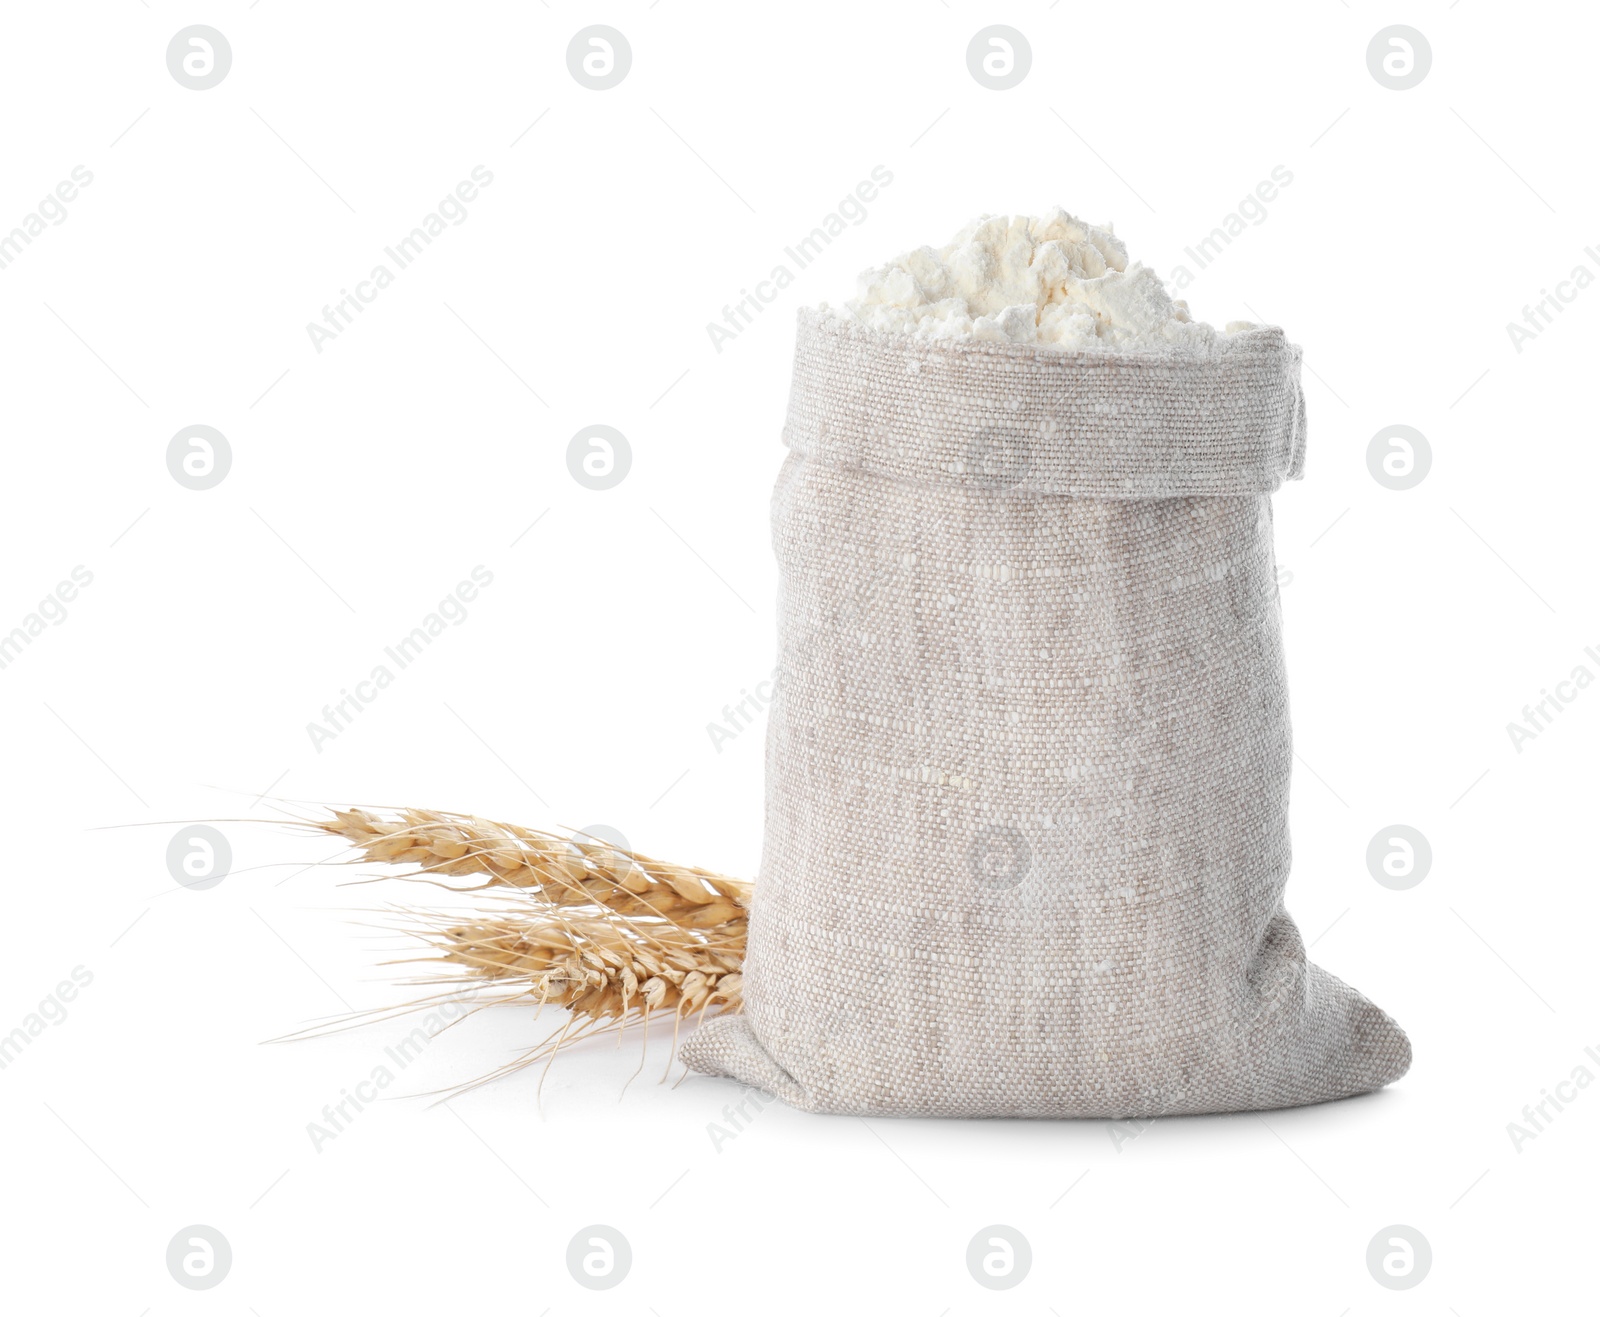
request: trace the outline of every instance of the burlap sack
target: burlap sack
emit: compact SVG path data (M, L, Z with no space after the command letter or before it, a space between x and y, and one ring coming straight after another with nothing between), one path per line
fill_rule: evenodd
M686 1061L815 1111L906 1116L1139 1116L1274 1108L1369 1092L1409 1067L1409 1041L1387 1014L1308 960L1285 904L1291 745L1269 493L1302 471L1305 421L1298 352L1276 328L1243 332L1214 350L1072 353L977 341L937 342L882 335L811 311L802 315L773 523L780 573L780 683L768 717L766 841L752 915L743 1014L708 1021L683 1048Z

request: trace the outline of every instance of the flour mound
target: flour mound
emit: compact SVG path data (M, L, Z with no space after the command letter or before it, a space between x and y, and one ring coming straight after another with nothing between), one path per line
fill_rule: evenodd
M1153 269L1129 261L1126 247L1109 229L1087 224L1058 207L1045 216L984 216L970 222L943 249L920 248L859 276L857 296L831 313L881 331L935 338L974 338L1067 349L1130 348L1176 345L1205 348L1250 325L1233 321L1222 332L1191 318L1185 301L1171 299Z

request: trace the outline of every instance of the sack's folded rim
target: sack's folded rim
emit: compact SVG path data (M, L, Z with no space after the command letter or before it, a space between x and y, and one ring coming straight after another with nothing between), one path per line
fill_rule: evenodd
M783 438L789 449L831 464L913 482L954 484L1003 493L1121 499L1265 495L1303 475L1307 422L1300 351L1277 326L1242 330L1207 351L1176 345L1128 350L1069 350L968 338L936 339L875 330L814 307L798 313L793 380Z

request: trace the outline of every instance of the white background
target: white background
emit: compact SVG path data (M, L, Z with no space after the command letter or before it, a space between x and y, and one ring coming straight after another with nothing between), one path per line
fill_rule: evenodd
M1589 1087L1518 1149L1506 1126L1600 1049L1593 971L1596 687L1518 753L1505 726L1600 647L1593 569L1595 289L1518 353L1505 328L1600 242L1591 147L1595 16L1572 5L966 3L353 5L116 3L8 6L0 59L2 233L82 164L94 180L0 275L7 451L0 632L10 631L79 564L94 581L0 673L8 926L0 972L0 1034L20 1026L78 965L94 980L1 1071L5 1306L18 1312L287 1313L1146 1312L1480 1314L1584 1307L1600 1091ZM989 212L1066 208L1115 229L1163 277L1279 164L1294 181L1185 293L1200 319L1280 322L1305 349L1312 432L1306 478L1275 497L1297 749L1289 903L1318 959L1397 1017L1415 1042L1415 1068L1389 1092L1314 1109L1158 1122L1120 1145L1104 1122L857 1122L772 1108L720 1149L706 1132L736 1089L707 1078L657 1086L665 1048L618 1102L638 1055L593 1047L526 1074L453 1101L383 1100L316 1149L306 1125L383 1059L398 1023L287 1046L258 1045L317 1018L403 999L364 910L417 892L305 866L336 850L265 823L224 822L236 871L210 891L178 888L164 853L181 820L275 817L271 799L435 805L548 827L615 826L641 850L753 877L761 827L760 731L714 750L705 726L772 670L775 584L766 523L797 307L850 295L857 270ZM494 574L468 615L320 750L306 728L478 564ZM880 164L894 182L749 330L717 353L705 329ZM480 164L494 182L339 338L316 351L305 328ZM437 1040L391 1092L416 1094L483 1074L548 1028L520 1008L484 1014ZM578 1287L563 1260L574 1231L599 1221L629 1237L633 1270L606 1294ZM967 1275L967 1241L992 1222L1024 1232L1035 1262L1020 1287L991 1294ZM1367 1273L1367 1241L1394 1222L1423 1231L1435 1257L1422 1286L1393 1294ZM1026 34L1034 64L1016 90L986 91L966 71L967 41L996 21ZM223 1232L235 1259L220 1287L194 1294L168 1276L167 1241L195 1222ZM567 441L591 423L623 431L634 463L620 487L592 493L567 474ZM1434 865L1414 890L1386 891L1367 872L1368 840L1395 822L1427 835ZM1425 32L1434 66L1416 89L1389 91L1367 71L1367 43L1391 22ZM568 75L567 42L591 22L622 30L634 61L620 86L597 93ZM1393 423L1423 431L1434 461L1420 486L1393 493L1368 474L1367 443ZM194 22L225 33L234 63L212 90L180 87L164 61L173 33ZM186 490L167 473L168 440L194 423L225 433L233 465L215 489Z

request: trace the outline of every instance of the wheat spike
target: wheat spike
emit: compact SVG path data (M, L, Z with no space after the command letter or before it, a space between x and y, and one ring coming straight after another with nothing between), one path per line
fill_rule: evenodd
M390 811L351 808L305 825L346 840L362 854L358 863L419 866L407 878L478 878L476 885L451 890L483 893L488 909L476 920L409 911L407 930L440 954L429 959L453 968L440 982L484 983L506 990L505 1000L525 999L566 1008L573 1017L559 1036L478 1083L547 1058L584 1036L648 1024L651 1016L665 1010L676 1028L685 1017L742 1009L742 969L752 885L698 868L672 864L582 836L574 837L448 812L408 808Z
M554 833L442 811L401 809L391 819L368 809L336 810L332 819L314 821L312 826L350 841L370 862L420 865L422 873L442 877L481 876L483 885L531 888L555 905L598 905L629 918L661 918L682 927L743 938L752 885L701 869L664 862L581 836L566 838Z

